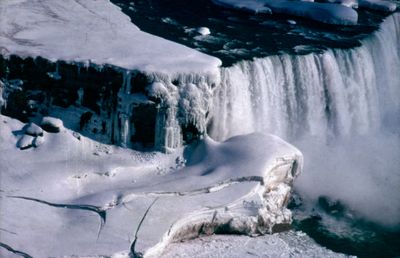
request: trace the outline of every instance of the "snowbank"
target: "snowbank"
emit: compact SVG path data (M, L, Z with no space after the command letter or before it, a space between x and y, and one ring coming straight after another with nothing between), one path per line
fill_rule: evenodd
M313 20L318 21L324 23L342 25L352 25L357 24L358 19L358 15L356 11L346 6L338 4L328 3L300 2L300 1L271 0L266 2L266 6L267 5L276 13L286 14L296 16Z
M353 8L358 8L359 7L372 10L384 12L394 12L397 8L397 4L389 0L323 0L316 2L313 0L293 0L295 1L289 0L212 0L215 4L229 8L242 9L258 13L259 12L270 12L290 15L313 20L324 23L338 25L355 25L358 21L358 13Z
M0 51L2 55L18 55L24 57L35 57L40 56L46 59L90 63L100 65L107 64L131 70L139 70L145 72L155 72L169 74L197 72L198 73L214 74L218 73L218 67L222 62L218 59L189 48L143 32L131 22L129 18L122 13L118 7L112 4L107 0L69 0L61 1L45 0L41 1L19 0L0 1L0 11L2 18L0 22Z
M11 132L20 130L25 124L0 115L0 170L2 174L0 198L2 207L0 211L2 235L1 242L17 250L36 257L94 256L128 253L132 251L150 256L160 254L169 243L204 234L223 232L255 235L274 231L277 226L291 223L291 212L285 208L293 180L302 168L302 156L298 150L274 136L259 134L239 136L221 143L206 138L186 149L169 155L157 153L141 153L97 143L82 136L79 141L70 130L63 130L57 134L44 133L45 142L38 148L22 151L15 146L18 137ZM8 250L0 249L1 255L8 256Z

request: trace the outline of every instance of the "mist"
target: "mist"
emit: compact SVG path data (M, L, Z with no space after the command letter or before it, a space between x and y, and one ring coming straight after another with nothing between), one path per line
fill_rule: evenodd
M383 133L378 135L358 136L332 140L328 143L324 140L308 137L296 143L304 155L305 164L304 171L295 182L295 190L306 199L315 201L320 195L345 204L355 215L388 227L400 227L400 138L397 134Z

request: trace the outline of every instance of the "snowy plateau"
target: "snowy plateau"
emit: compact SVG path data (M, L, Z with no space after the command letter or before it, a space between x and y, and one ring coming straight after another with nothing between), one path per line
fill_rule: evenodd
M347 255L331 251L294 226L293 211L287 207L293 200L294 189L306 199L315 200L325 195L351 208L344 216L362 218L391 228L400 225L399 173L400 75L400 18L397 1L374 0L302 1L270 0L214 0L208 1L225 12L242 12L254 15L274 15L294 28L305 19L320 26L359 26L359 9L367 11L367 15L383 17L378 30L357 39L359 46L350 49L338 48L298 55L280 53L250 60L239 60L231 66L225 66L220 59L183 45L143 31L111 0L0 0L0 257L246 257L347 257ZM199 24L182 32L195 34L194 40L205 41L220 34L214 28ZM312 217L324 222L329 220L312 207ZM129 10L135 11L135 1L126 1ZM163 23L175 24L171 18L162 18Z

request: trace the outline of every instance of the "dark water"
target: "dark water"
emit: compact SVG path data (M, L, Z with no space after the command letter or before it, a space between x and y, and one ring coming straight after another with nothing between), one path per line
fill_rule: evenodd
M359 11L359 24L355 26L335 26L323 25L307 20L290 17L262 14L253 14L234 10L230 10L215 6L208 0L189 1L185 0L110 0L115 4L119 5L138 27L147 32L182 44L220 58L226 67L238 61L282 53L299 54L322 51L328 48L349 48L361 45L359 41L377 29L384 16L373 12ZM318 243L334 251L361 257L400 257L400 226L395 228L388 228L362 219L339 202L332 201L325 197L321 197L317 200L301 200L298 196L291 202L290 207L294 213L294 228L305 232ZM205 26L211 30L211 35L201 37L194 29ZM297 24L290 24L287 19L294 20Z
M127 14L138 27L145 31L182 44L220 58L226 67L240 60L248 60L253 58L282 53L299 54L305 54L311 52L322 51L327 48L344 48L358 46L361 39L376 29L384 17L378 14L364 11L359 14L359 24L355 26L335 26L319 24L315 22L293 17L287 17L276 15L248 13L236 10L230 10L216 6L209 0L198 0L194 1L180 0L137 0L133 1L123 0L113 0L111 1L121 7L123 12ZM199 27L208 27L211 31L211 35L205 36L199 36L194 30ZM290 24L288 19L293 20L297 24Z
M313 202L309 200L302 200L296 194L289 206L294 213L294 220L293 227L306 233L319 244L337 252L343 253L360 257L400 257L400 226L393 228L387 228L383 226L363 219L349 209L338 201L332 201L326 197L321 197ZM308 202L308 205L303 204Z

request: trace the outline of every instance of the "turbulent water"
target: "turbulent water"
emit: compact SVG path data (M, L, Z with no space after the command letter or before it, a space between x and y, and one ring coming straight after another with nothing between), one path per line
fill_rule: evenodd
M396 13L385 20L380 30L363 41L361 47L350 49L332 49L320 54L296 55L277 55L251 61L243 61L222 70L222 83L214 99L214 118L209 127L209 134L218 140L222 140L234 135L258 131L276 134L299 147L305 156L305 168L295 187L303 201L301 207L297 206L297 226L311 235L319 242L337 251L364 256L400 256L399 242L400 218L400 161L399 157L400 149L400 67L400 14Z

